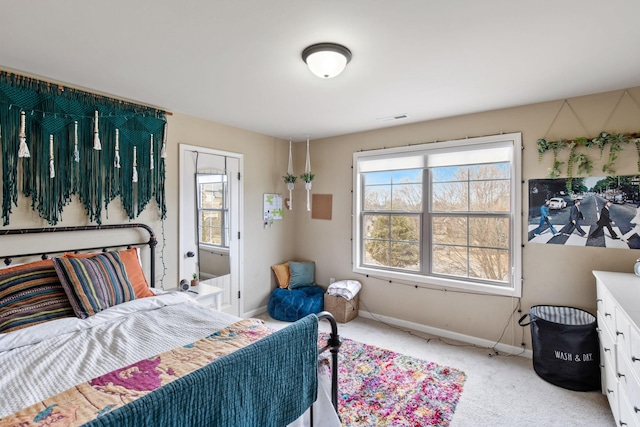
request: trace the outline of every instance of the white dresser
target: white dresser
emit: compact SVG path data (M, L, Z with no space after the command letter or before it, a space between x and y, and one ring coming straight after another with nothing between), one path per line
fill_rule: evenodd
M607 396L617 425L640 427L640 277L633 274L601 271L593 271L597 286L597 317L600 342L602 385L602 390Z

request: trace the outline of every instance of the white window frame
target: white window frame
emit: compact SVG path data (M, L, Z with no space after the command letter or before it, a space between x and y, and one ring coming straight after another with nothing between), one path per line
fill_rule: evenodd
M212 250L219 253L228 253L229 249L229 231L225 232L225 230L229 230L229 216L228 185L229 177L228 175L223 183L223 190L221 196L223 200L222 204L223 208L203 208L201 199L202 191L202 186L208 183L196 183L196 203L198 234L198 246L205 249ZM222 244L219 245L201 241L204 226L201 221L203 211L220 212L222 219L222 227L221 232ZM220 176L224 174L216 174ZM206 173L202 175L207 175Z
M522 186L521 173L522 165L521 158L522 144L521 133L504 134L392 148L353 153L353 236L352 240L353 272L408 283L424 284L430 287L458 289L484 294L522 297ZM394 159L407 158L415 159L418 166L426 161L420 160L434 154L460 153L464 152L468 154L479 149L485 149L494 147L510 147L510 190L511 206L508 214L510 225L510 250L511 269L509 283L505 285L497 285L488 281L469 280L416 273L363 265L364 251L363 246L363 208L362 203L363 186L361 173L371 166L380 170L395 170ZM428 200L423 200L423 211L427 211ZM430 245L421 244L423 250L431 250Z

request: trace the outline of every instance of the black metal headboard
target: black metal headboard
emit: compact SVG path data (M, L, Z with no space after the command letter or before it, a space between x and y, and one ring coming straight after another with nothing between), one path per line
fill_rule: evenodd
M149 235L149 241L130 241L131 239L127 239L127 241L102 246L62 248L53 250L39 251L30 253L10 254L3 254L0 258L4 258L4 265L10 265L12 261L12 257L28 257L39 256L43 259L47 259L52 254L57 254L65 252L72 252L99 250L106 251L110 249L127 246L127 248L146 245L149 247L150 261L150 272L149 283L151 287L155 287L155 249L157 242L153 229L145 224L137 223L129 223L125 224L101 225L75 226L54 227L42 228L10 229L0 229L0 236L68 232L91 231L106 230L129 229L143 229L147 231Z

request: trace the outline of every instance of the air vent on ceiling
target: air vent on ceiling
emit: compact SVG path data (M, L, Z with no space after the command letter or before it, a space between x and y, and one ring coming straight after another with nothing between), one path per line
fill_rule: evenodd
M376 119L380 122L390 122L394 121L407 119L409 117L408 114L399 114L397 115L384 117L378 118Z

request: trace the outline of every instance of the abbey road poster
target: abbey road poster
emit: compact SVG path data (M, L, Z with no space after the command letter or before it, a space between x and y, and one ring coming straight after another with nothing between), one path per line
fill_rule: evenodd
M533 243L632 249L640 249L640 196L639 192L640 176L630 176L608 177L597 177L529 180L528 242Z

